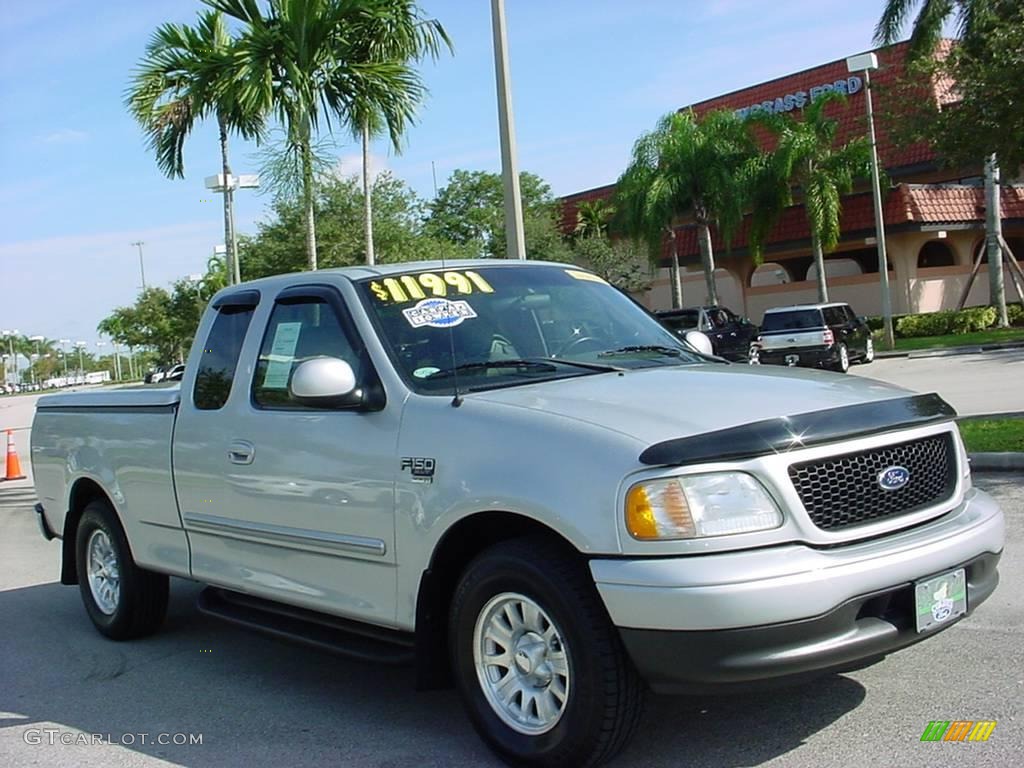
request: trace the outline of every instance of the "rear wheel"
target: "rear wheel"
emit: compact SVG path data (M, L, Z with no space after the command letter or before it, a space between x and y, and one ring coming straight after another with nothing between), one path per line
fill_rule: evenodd
M541 539L520 539L495 545L476 558L464 571L454 595L449 628L453 670L471 721L479 734L499 754L516 764L548 767L596 765L611 758L625 745L640 720L644 687L632 666L588 576L571 554Z
M833 370L838 372L845 373L849 370L850 365L850 361L848 349L845 344L840 344L837 351L837 360L833 365Z
M873 362L875 354L873 339L869 337L866 342L865 351L863 359L863 363L866 364Z
M81 595L89 617L100 632L110 638L120 640L142 637L153 633L160 627L166 614L169 592L168 576L139 568L132 558L126 537L112 508L104 501L91 501L85 508L76 533L76 566Z

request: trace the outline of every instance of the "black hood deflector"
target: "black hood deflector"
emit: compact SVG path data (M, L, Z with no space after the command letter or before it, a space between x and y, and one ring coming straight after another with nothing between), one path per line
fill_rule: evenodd
M731 461L787 452L814 445L948 420L956 418L956 411L935 393L834 408L789 416L778 417L693 436L663 441L650 446L638 457L641 463L649 465L678 465L717 461Z

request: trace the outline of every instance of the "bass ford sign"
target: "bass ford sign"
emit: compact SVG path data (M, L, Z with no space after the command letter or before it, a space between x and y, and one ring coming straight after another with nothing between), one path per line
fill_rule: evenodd
M817 98L826 93L835 91L847 95L852 95L860 91L863 86L862 77L851 75L849 77L812 87L808 91L800 90L763 101L734 111L737 117L743 118L757 111L776 113L788 112L794 109L802 109Z

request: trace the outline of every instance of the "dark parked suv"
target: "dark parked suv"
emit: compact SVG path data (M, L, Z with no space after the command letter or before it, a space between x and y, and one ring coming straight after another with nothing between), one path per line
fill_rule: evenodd
M697 330L708 336L715 354L729 360L746 360L750 351L751 343L757 335L757 327L744 318L738 316L727 308L719 306L700 307L661 311L655 313L661 323L678 335L684 335L688 331Z
M826 368L845 373L852 362L870 363L875 357L871 332L863 318L857 316L847 303L829 303L827 304L802 305L770 309L765 313L759 336L751 348L751 362L796 366Z

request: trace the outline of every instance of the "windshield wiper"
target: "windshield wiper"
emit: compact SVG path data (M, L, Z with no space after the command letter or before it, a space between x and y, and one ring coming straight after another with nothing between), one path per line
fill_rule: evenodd
M608 357L639 352L652 352L667 356L682 357L683 350L662 345L632 345L599 353L598 357Z
M528 368L532 371L547 373L558 371L557 366L561 365L598 372L617 372L624 371L622 367L606 364L584 362L554 358L539 357L537 358L521 358L465 363L455 367L435 372L430 375L427 379L444 378L459 373L481 370L492 370L504 368Z
M435 379L447 377L454 374L479 370L489 370L505 368L527 368L533 371L546 373L558 371L556 365L550 362L525 359L508 359L504 360L485 361L465 363L444 370L440 370L430 374L426 379Z

